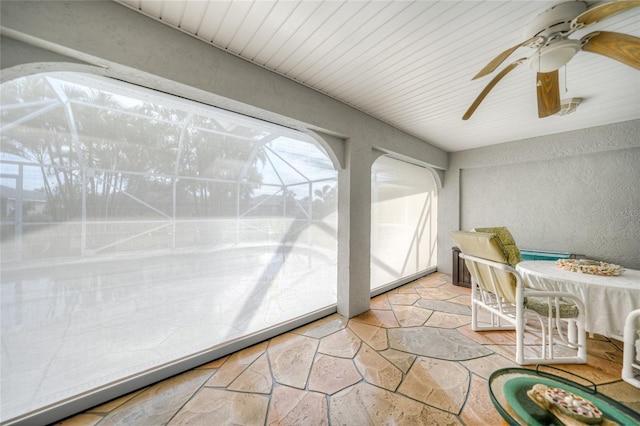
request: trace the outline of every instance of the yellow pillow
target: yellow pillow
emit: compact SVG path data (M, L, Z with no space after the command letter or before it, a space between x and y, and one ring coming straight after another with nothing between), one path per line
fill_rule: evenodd
M475 228L471 231L475 232L492 233L496 235L501 246L507 258L507 262L510 266L514 267L522 260L520 252L510 231L505 227L489 227L487 228Z
M497 235L493 233L455 231L451 233L451 238L463 254L469 255L505 264L508 264L506 256ZM467 266L475 282L479 283L483 288L497 294L513 304L515 297L516 280L512 273L500 270L495 270L495 274L497 281L495 290L492 286L490 268L485 265L478 264L478 268L477 273L468 261L466 261Z

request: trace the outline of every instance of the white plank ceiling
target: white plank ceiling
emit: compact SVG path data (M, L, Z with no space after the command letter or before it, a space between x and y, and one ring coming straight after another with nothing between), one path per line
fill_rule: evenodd
M494 75L471 81L472 77L497 54L523 41L523 27L538 14L560 2L538 1L347 1L197 0L115 0L125 6L253 63L328 95L449 152L640 118L640 72L613 60L587 52L579 52L560 73L562 98L582 97L584 101L574 114L538 119L536 103L535 72L526 65L519 66L500 81L468 121L462 121L461 116ZM640 36L640 8L634 8L574 33L571 39L599 29ZM533 53L532 49L523 46L504 62L503 66ZM586 2L590 7L601 2Z

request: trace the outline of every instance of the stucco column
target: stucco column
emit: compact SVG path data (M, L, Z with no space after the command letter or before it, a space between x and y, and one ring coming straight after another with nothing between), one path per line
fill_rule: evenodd
M373 156L371 146L365 141L349 139L346 144L347 166L339 175L339 210L338 253L338 274L337 307L338 313L348 318L358 315L368 310L370 306L370 266L371 198L371 165Z
M444 273L452 274L452 248L454 245L450 236L451 231L460 230L460 169L456 167L451 167L444 173L445 186L439 190L438 197L438 234L437 238L438 254L438 259L437 270Z

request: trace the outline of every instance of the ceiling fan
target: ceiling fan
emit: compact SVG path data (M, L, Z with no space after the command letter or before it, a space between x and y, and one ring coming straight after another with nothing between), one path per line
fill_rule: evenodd
M507 66L494 77L475 100L463 116L463 120L469 119L479 105L498 82L507 74L519 65L526 62L537 73L536 82L538 110L539 119L559 113L561 106L558 73L558 69L565 65L581 50L599 54L640 70L640 38L626 34L603 31L594 31L577 40L568 37L576 31L614 15L639 6L640 0L617 0L608 2L589 8L584 1L571 1L558 4L543 12L527 24L524 31L525 41L502 52L472 78L476 79L491 73L518 48L526 46L536 50L530 57L521 58Z

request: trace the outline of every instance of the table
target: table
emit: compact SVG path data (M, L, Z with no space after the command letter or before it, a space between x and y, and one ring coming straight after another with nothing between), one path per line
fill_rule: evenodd
M585 306L585 327L587 332L595 333L623 340L625 320L628 314L635 309L640 309L640 270L627 269L618 276L603 276L567 271L556 265L555 261L524 261L517 264L516 269L523 278L525 286L536 289L564 291L569 292L581 298Z

